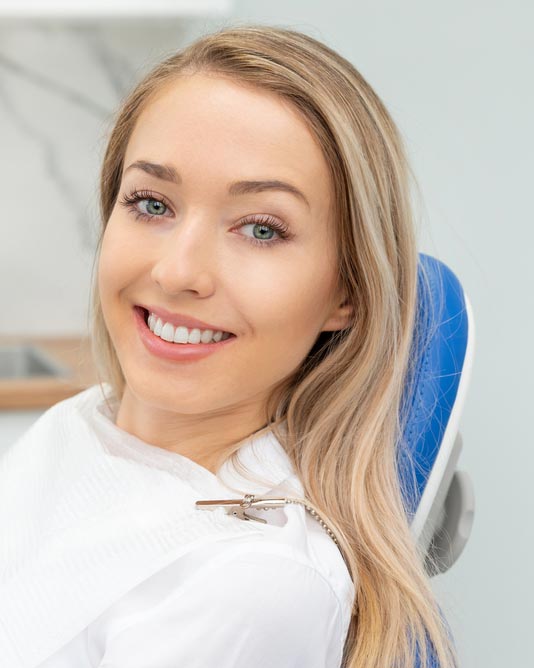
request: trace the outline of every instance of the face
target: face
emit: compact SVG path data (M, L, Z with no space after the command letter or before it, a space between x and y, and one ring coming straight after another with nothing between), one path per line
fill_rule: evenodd
M120 193L105 230L99 264L99 290L104 317L127 383L116 423L151 443L186 453L186 441L207 449L251 433L265 423L263 409L270 390L299 366L321 332L345 327L348 313L335 289L337 269L329 174L319 146L298 113L274 95L212 75L198 74L184 77L159 93L139 117L126 150ZM212 346L213 352L198 358L171 359L155 353L146 343L149 331L140 332L135 307L141 305L200 320L235 335ZM280 181L290 186L253 186L235 182ZM165 345L186 348L191 343L169 343ZM164 172L145 163L171 167Z

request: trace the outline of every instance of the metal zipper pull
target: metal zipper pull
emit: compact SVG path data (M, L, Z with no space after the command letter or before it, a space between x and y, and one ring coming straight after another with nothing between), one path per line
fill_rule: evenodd
M262 523L267 523L265 519L248 514L245 510L251 507L257 507L265 510L282 506L287 502L285 498L275 497L257 497L251 494L247 494L241 499L203 500L197 501L196 506L201 509L212 510L218 507L226 507L227 514L235 516L243 520L253 520Z

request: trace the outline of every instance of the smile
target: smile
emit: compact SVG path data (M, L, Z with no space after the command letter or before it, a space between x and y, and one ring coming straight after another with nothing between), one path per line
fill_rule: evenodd
M219 341L228 339L232 335L228 332L218 331L214 331L210 329L202 330L198 328L188 328L184 326L174 326L170 323L164 321L151 312L146 321L149 328L155 335L166 341L177 344L208 344L213 342L218 343Z
M162 323L158 328L158 320L150 319L147 311L136 305L133 309L135 324L141 340L148 352L157 357L178 362L191 362L202 359L216 352L223 350L237 340L238 336L226 332L207 330L202 330L194 328L190 329L180 326L175 328L169 323ZM184 329L187 336L187 341L175 343L175 338L184 337ZM210 341L205 343L200 342L202 333L206 339L210 331ZM172 334L172 340L167 340L161 336L166 333L170 339ZM164 325L169 326L164 332Z

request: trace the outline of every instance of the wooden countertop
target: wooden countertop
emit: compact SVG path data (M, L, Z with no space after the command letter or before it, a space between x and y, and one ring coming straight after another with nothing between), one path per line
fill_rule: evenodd
M90 341L88 337L56 337L8 336L3 334L0 338L0 347L16 344L21 345L32 345L40 349L47 355L70 371L68 376L55 377L51 376L36 376L26 379L8 379L0 380L0 409L25 409L46 408L83 390L98 382L90 351Z

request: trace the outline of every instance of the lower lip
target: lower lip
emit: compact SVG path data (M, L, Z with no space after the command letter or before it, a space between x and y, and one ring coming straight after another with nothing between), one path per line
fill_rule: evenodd
M145 322L145 311L139 307L134 307L134 312L136 324L138 330L142 341L149 352L159 357L176 361L193 361L204 358L217 351L221 350L236 339L236 335L231 335L228 339L215 343L205 344L201 343L197 344L187 344L171 343L162 339L154 334Z

